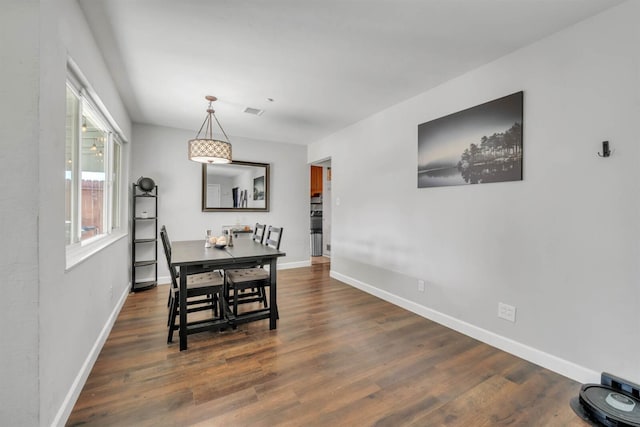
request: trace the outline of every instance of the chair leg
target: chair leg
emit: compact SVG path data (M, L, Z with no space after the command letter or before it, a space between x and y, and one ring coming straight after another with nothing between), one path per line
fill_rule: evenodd
M214 319L218 317L218 311L219 297L217 293L212 296L212 307Z
M170 326L171 322L173 308L174 300L172 297L171 293L170 296L168 303L168 311L167 322L167 326Z
M234 288L233 308L233 312L234 316L238 316L238 290Z
M267 301L265 287L260 285L259 292L262 299L263 307L266 308L268 307Z
M171 304L170 313L170 318L168 331L167 344L172 343L174 330L176 329L175 326L176 317L178 316L177 301L177 294L172 300Z

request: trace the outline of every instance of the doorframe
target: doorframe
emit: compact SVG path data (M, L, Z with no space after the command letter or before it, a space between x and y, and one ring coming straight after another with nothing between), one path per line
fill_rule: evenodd
M309 177L311 173L311 166L319 166L323 167L323 191L322 195L323 209L323 229L322 256L331 259L331 246L332 214L332 193L333 169L331 161L331 156L323 159L315 161L309 163ZM332 171L328 178L327 169ZM329 245L329 249L327 254L327 245ZM309 187L312 185L309 181ZM326 214L328 210L328 216ZM329 193L327 198L327 193Z

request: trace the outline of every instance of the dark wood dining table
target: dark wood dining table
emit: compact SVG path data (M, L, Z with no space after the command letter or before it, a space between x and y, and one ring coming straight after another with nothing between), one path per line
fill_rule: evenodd
M179 241L172 242L171 257L171 264L179 269L180 273L179 288L179 327L180 351L187 349L187 335L206 330L218 330L241 323L265 318L269 318L269 329L277 329L277 258L287 255L283 252L249 239L236 239L232 247L218 248L214 247L206 248L204 240ZM262 315L254 313L245 317L239 314L237 317L232 315L227 308L225 299L221 298L223 305L223 318L187 324L187 286L186 279L190 269L201 271L203 267L220 270L255 266L260 264L268 265L270 274L269 299L269 309Z

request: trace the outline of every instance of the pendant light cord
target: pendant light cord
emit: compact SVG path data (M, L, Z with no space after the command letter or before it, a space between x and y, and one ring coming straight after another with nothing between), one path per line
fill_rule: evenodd
M213 116L221 130L227 141L228 142L230 142L229 138L226 133L222 127L215 114L213 114Z
M216 116L214 111L212 107L212 101L209 101L209 106L207 110L208 115L205 119L203 123L196 136L197 140L206 124L207 126L208 135L205 133L205 137L209 136L208 140L209 139L213 139L212 122L211 117L212 115L221 130L227 141L230 142L229 138Z

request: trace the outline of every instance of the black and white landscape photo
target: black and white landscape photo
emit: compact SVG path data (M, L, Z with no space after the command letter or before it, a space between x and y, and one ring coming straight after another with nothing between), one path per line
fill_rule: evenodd
M519 92L458 112L418 125L418 161L417 174L418 188L474 184L522 180L522 138L523 116L523 92Z

